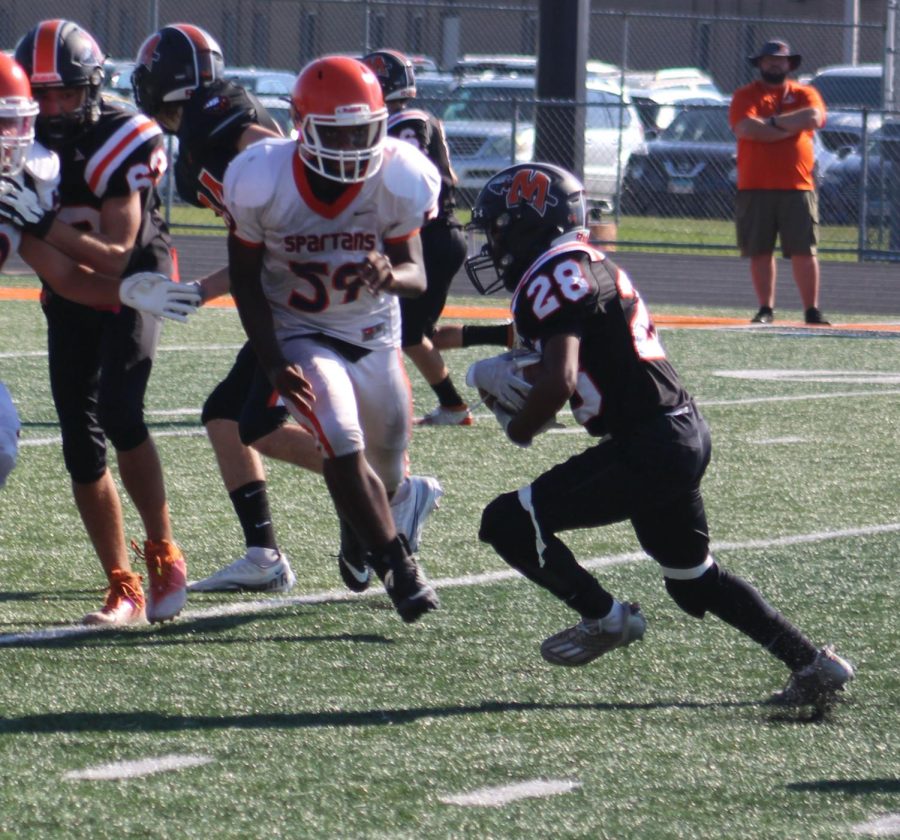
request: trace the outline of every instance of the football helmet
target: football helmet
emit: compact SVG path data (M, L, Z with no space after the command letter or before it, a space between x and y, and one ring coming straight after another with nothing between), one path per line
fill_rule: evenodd
M103 65L104 57L93 37L76 23L61 19L43 20L21 39L15 49L15 58L28 75L34 93L50 88L86 88L84 102L76 109L69 112L37 117L36 130L38 139L50 148L58 148L77 138L83 131L99 119L101 104L101 87L104 77Z
M379 83L369 67L358 60L342 56L327 56L311 62L301 71L294 85L291 100L292 115L298 134L297 142L300 157L309 168L326 178L343 183L357 183L373 176L381 166L387 123L387 112Z
M0 176L16 177L23 170L28 150L34 140L34 124L39 108L32 98L28 77L22 67L10 56L0 52Z
M508 167L495 175L484 185L475 202L468 230L482 233L487 239L479 254L468 257L465 264L467 275L480 294L490 294L504 286L512 292L525 270L545 251L554 244L583 236L586 220L586 209L583 186L573 174L555 165L544 163L522 163Z
M378 50L365 56L361 59L372 71L378 80L381 87L385 102L404 100L416 97L416 89L414 72L412 64L406 56L394 50Z
M131 80L136 102L141 111L151 117L156 116L164 102L181 102L189 99L196 90L222 78L224 74L224 58L220 45L204 30L191 24L175 23L164 27L146 39L140 47Z

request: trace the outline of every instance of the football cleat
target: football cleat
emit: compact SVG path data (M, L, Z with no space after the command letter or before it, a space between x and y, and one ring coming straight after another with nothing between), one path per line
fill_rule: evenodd
M400 551L392 551L384 557L388 564L384 579L384 586L396 610L405 623L413 623L426 612L438 609L440 605L437 594L427 581L422 570L412 555L405 537L401 533L399 537Z
M141 576L132 572L117 569L110 572L110 581L103 606L99 610L86 614L82 620L82 624L94 626L121 626L143 622L145 618L145 603Z
M827 326L831 324L817 307L810 307L805 310L804 317L806 325L814 325Z
M432 426L471 426L474 422L474 417L466 404L454 407L447 407L440 405L415 421L415 425Z
M363 592L370 586L372 570L368 563L369 552L364 549L358 539L354 530L343 519L339 519L340 527L340 547L337 557L339 570L341 577L348 589L354 592Z
M295 585L296 577L285 555L276 549L257 547L249 547L244 555L222 569L199 581L188 583L187 591L198 592L246 591L257 592L286 593Z
M174 619L182 610L187 600L186 581L186 566L184 557L180 549L175 543L164 540L155 541L147 540L144 544L143 552L132 542L132 546L138 555L144 559L147 567L149 587L146 608L147 619L151 624Z
M417 553L425 523L432 511L439 507L439 501L444 492L442 486L436 478L424 476L408 476L408 489L401 501L397 501L397 492L391 501L391 510L397 530L406 537L411 553Z
M784 689L776 692L768 699L767 704L778 706L826 705L837 697L835 692L842 691L844 687L856 675L851 664L836 654L832 646L826 646L819 651L812 663L802 669L792 673Z
M620 630L614 632L604 631L600 620L583 618L579 623L548 638L541 644L541 655L548 662L555 665L572 666L581 666L618 647L623 647L643 638L646 627L646 620L637 603L626 605L627 612Z

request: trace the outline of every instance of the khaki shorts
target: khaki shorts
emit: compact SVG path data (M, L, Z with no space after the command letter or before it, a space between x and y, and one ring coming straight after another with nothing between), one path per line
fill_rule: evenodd
M816 191L790 190L740 190L736 198L736 220L737 242L743 257L774 253L776 237L780 237L781 250L784 257L813 255L817 253L819 218Z

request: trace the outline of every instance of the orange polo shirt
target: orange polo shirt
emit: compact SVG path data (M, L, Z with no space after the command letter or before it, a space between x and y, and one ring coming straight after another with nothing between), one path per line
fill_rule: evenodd
M737 143L738 190L811 190L815 189L813 130L786 136L784 140L773 142L761 142L739 137ZM758 80L734 91L729 111L729 120L732 130L745 116L766 120L771 117L813 107L825 114L825 105L818 91L813 87L788 80L783 87L773 88Z

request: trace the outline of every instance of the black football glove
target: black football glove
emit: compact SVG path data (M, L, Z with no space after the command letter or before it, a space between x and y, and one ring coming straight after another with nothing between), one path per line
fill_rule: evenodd
M28 187L14 180L5 177L0 179L0 222L6 222L42 240L47 234L56 216L55 211L42 208L37 193Z

